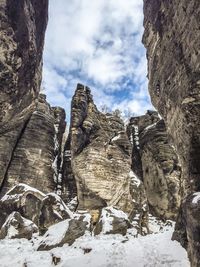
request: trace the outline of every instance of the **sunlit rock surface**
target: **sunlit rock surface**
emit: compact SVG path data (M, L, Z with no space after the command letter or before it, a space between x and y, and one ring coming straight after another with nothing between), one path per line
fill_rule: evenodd
M131 215L134 209L134 202L131 196L130 190L131 176L131 146L124 128L123 121L117 116L109 114L104 114L98 111L93 101L89 88L79 84L72 100L72 107L70 133L71 138L72 168L76 181L77 186L79 209L98 209L107 206L115 206L121 209Z

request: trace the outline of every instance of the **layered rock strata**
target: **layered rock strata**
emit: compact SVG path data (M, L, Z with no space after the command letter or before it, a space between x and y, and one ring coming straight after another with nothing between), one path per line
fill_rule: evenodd
M60 166L62 135L65 129L65 113L63 109L59 108L51 108L49 104L47 103L45 95L40 94L37 102L37 106L35 110L31 115L29 120L26 123L22 133L18 140L17 144L11 158L3 184L0 195L2 195L15 185L19 183L25 183L46 193L56 190L56 186L58 183L58 171ZM59 118L58 113L62 115Z
M128 134L130 139L133 144L133 149L132 166L135 173L138 173L139 177L143 180L147 198L151 211L155 215L164 219L176 219L180 203L181 167L176 153L173 146L170 144L164 121L158 117L157 112L148 111L145 115L131 118L128 127ZM138 166L137 162L141 163Z
M74 95L72 102L71 125L70 129L72 161L72 169L76 180L79 206L78 204L78 209L87 209L91 210L100 209L106 206L114 206L119 208L131 215L134 209L134 203L130 194L131 170L131 146L125 131L123 122L119 117L107 114L106 115L98 111L93 101L89 88L79 84Z
M143 43L147 49L148 67L149 89L153 103L163 117L166 123L168 132L172 137L180 158L183 172L183 192L182 197L186 197L189 194L200 190L200 113L200 52L199 36L200 14L200 6L198 1L166 1L162 0L156 1L150 0L144 0L144 24L145 30L143 38ZM196 216L196 207L190 211L181 211L181 214L185 213L184 216L188 216L187 220L180 223L179 239L183 238L185 241L185 236L181 236L181 233L186 232L186 239L188 239L190 250L190 259L193 266L200 266L200 257L195 253L196 249L196 245L200 240L194 242L194 235L189 234L192 228L190 222ZM183 201L190 202L190 196L189 199Z
M42 56L44 40L44 36L47 23L48 9L48 0L43 0L39 2L33 1L34 0L26 1L2 0L0 4L0 18L1 22L0 31L0 47L1 51L0 62L0 187L1 187L7 172L8 167L10 163L13 152L17 144L19 138L24 129L26 123L34 109L35 105L35 100L38 96L40 88L41 78Z

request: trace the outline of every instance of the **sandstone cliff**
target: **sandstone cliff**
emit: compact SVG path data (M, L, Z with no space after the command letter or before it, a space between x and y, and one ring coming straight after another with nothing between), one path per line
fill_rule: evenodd
M72 169L76 180L79 204L79 208L88 209L95 209L102 208L108 205L116 206L130 214L132 212L133 206L130 191L130 174L131 169L130 152L130 145L124 129L123 123L119 118L103 114L98 111L93 101L89 88L79 84L72 101L71 125L70 129L72 161Z
M141 179L143 180L148 201L152 213L164 219L176 219L180 203L181 168L174 148L170 143L168 138L164 121L158 117L157 111L148 111L145 115L131 118L127 130L129 138L133 144L132 165L133 171L138 174Z
M38 2L32 0L28 1L24 0L20 1L10 0L2 0L0 4L0 18L1 22L0 29L0 41L1 45L0 62L0 188L4 181L14 151L25 126L33 111L35 106L35 100L38 96L40 88L41 78L42 56L44 40L44 36L47 23L48 9L48 0L42 0Z
M31 114L30 118L26 123L17 143L12 155L3 184L1 191L1 195L5 193L15 185L19 183L25 183L47 193L56 190L56 186L58 185L58 174L60 166L62 135L65 129L65 113L63 109L59 108L51 108L49 104L47 103L44 95L39 95L35 111ZM57 115L61 113L61 117Z
M148 67L149 89L153 103L163 117L166 123L168 132L172 137L180 158L183 173L182 190L182 197L186 197L189 194L200 190L200 119L200 55L199 36L200 14L200 6L198 1L168 1L160 0L156 1L150 0L144 0L144 24L145 30L143 38L144 45L147 49ZM188 249L192 266L200 266L200 258L197 252L199 249L199 239L195 234L199 228L199 223L194 219L197 215L197 208L196 206L191 210L192 200L190 195L183 203L179 218L179 226L176 227L176 237L189 248ZM195 206L199 203L193 203Z

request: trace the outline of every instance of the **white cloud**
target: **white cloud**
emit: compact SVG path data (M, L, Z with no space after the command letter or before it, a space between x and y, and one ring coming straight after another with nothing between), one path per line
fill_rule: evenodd
M142 47L141 40L143 30L142 23L143 19L142 0L97 0L93 1L89 0L50 0L49 23L46 36L43 78L48 99L51 103L63 106L69 112L71 98L77 82L85 83L91 87L94 98L98 105L105 104L113 108L116 106L124 110L128 107L137 114L143 112L144 107L150 107L147 92L146 69L146 61L144 48ZM126 98L122 97L123 91L120 96L115 93L126 90Z

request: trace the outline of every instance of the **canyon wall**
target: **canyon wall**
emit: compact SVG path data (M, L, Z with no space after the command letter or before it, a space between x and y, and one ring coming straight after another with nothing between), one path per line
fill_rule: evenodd
M158 110L164 119L167 126L167 130L174 143L179 156L182 167L182 198L184 198L176 227L175 238L187 247L192 266L200 266L199 247L199 235L195 235L199 230L199 224L197 219L199 206L198 201L192 201L196 194L192 193L200 191L200 97L200 47L199 36L200 14L200 5L198 1L184 1L144 0L144 24L145 30L143 38L143 43L147 49L149 90L153 104Z

